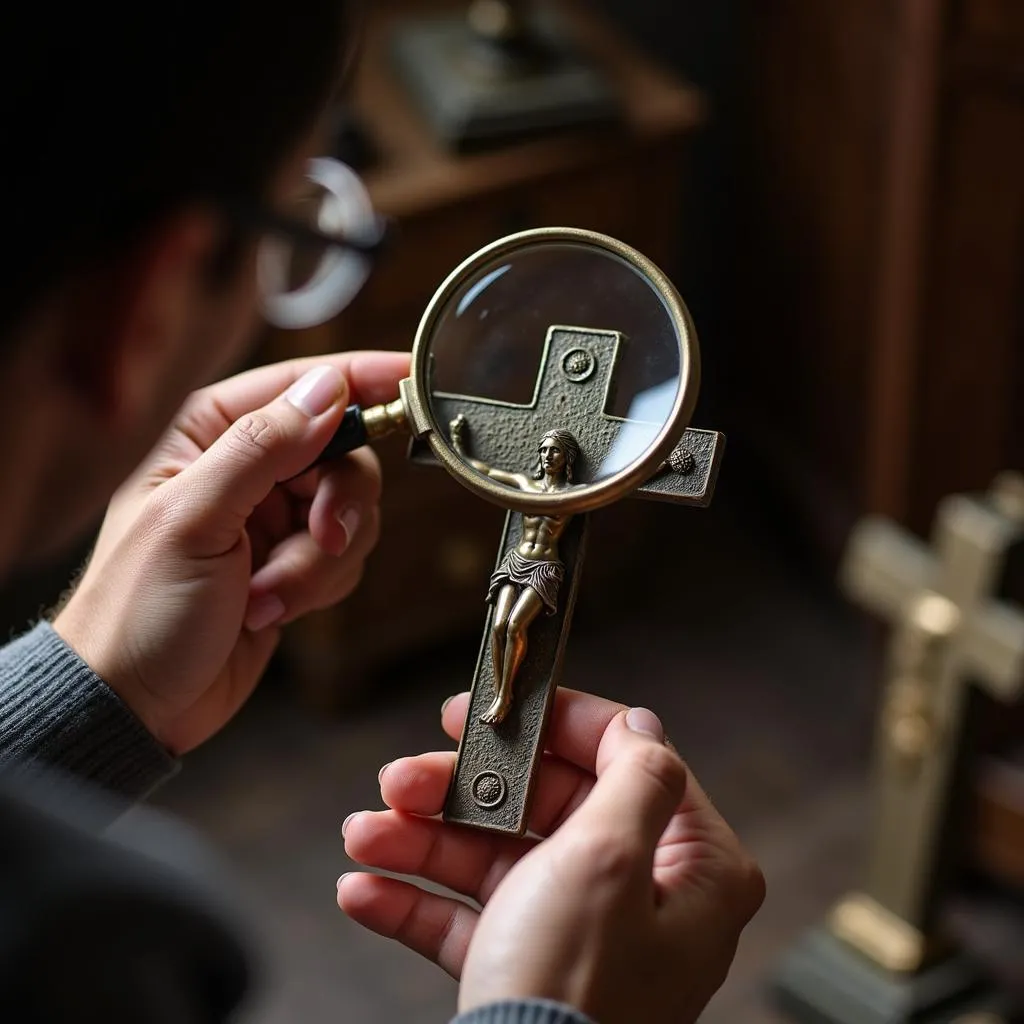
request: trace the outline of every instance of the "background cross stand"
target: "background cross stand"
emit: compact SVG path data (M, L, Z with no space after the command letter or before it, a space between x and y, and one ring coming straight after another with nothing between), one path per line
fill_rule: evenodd
M577 50L565 26L550 10L534 11L534 5L520 0L474 0L462 14L434 16L408 22L395 33L391 49L397 70L442 143L457 149L467 149L536 132L610 120L618 114L616 99L605 77Z
M1004 702L1016 697L1024 683L1024 613L991 597L1009 549L1021 536L1024 525L1015 479L1003 477L987 499L957 495L945 500L938 513L933 550L886 521L868 520L855 531L842 571L846 588L859 601L897 624L890 655L890 677L879 720L874 784L877 807L865 884L835 908L827 926L806 937L788 956L777 984L781 1002L797 1019L815 1024L883 1024L953 1022L968 1013L994 1013L993 1021L1009 1020L1005 996L991 987L982 969L945 941L938 920L949 868L958 849L960 796L968 776L970 683L974 682Z
M586 517L578 514L568 527L559 548L567 571L555 616L541 615L530 627L528 652L515 680L512 710L497 729L478 720L494 695L489 643L492 611L488 616L473 682L470 707L445 810L445 819L503 833L521 834L526 830L532 785L541 755L547 716L560 673L582 564ZM532 403L521 405L463 395L435 393L429 397L437 419L448 424L460 414L466 417L473 457L502 470L526 472L535 464L538 440L550 428L568 429L581 444L583 470L599 466L631 423L607 413L615 397L617 357L627 340L616 331L554 326L549 329ZM699 507L710 504L724 447L724 436L714 431L687 429L673 456L634 495ZM518 513L508 513L497 563L518 541L521 521ZM413 457L427 458L423 443L413 442ZM481 580L481 600L487 583Z

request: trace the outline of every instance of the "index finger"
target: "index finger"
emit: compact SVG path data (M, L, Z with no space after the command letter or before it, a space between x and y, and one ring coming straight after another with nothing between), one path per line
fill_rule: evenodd
M605 731L614 718L626 709L626 705L590 694L566 688L558 688L556 692L545 747L553 754L591 773L596 773L598 749ZM457 741L461 737L469 705L469 693L461 693L449 701L442 710L442 725L446 734Z
M348 380L352 403L371 405L391 401L398 397L398 383L410 373L410 354L404 352L356 351L301 358L255 368L203 388L191 395L185 410L191 434L198 443L208 446L242 416L269 403L312 368L327 365L336 366Z

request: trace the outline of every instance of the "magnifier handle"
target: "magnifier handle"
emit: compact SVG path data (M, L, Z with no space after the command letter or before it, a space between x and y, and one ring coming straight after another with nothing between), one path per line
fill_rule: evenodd
M306 471L324 463L339 458L345 454L378 439L407 429L407 419L404 402L400 398L388 403L367 408L356 405L348 406L338 428L318 458L308 467Z

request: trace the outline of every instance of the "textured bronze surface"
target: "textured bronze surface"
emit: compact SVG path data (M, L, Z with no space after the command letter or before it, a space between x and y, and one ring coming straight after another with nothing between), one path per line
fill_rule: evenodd
M586 516L576 516L568 526L559 546L566 573L556 614L540 616L530 627L530 645L516 679L514 700L505 720L493 726L480 721L495 695L490 643L493 609L488 615L478 658L464 734L460 743L457 764L444 809L444 820L490 830L520 835L526 831L529 802L543 745L548 714L560 674L578 588L585 544ZM522 516L509 512L496 565L520 542Z
M626 421L608 413L616 398L617 368L622 349L631 342L616 330L558 325L549 327L532 402L520 405L434 391L429 398L436 417L447 425L461 413L471 422L473 456L485 464L525 473L535 464L538 437L550 428L563 427L571 431L582 449L575 480L585 484L595 480L624 428L638 439L635 459L644 456L661 429L663 422ZM517 496L509 486L495 486L494 497L510 504ZM571 499L575 492L560 492L556 497L564 499L551 507L574 511ZM567 360L577 368L572 374L564 371ZM586 370L579 369L585 359Z
M716 431L693 428L687 428L678 446L663 466L645 483L633 492L633 496L697 507L707 507L711 502L725 448L725 435ZM684 471L673 468L672 457L683 466Z

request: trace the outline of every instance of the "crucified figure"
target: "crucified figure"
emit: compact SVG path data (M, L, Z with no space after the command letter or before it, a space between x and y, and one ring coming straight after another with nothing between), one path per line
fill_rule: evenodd
M558 592L566 569L559 558L558 543L572 516L522 514L522 538L516 548L509 551L491 578L487 599L495 608L491 633L491 647L495 698L480 720L494 726L506 717L512 701L514 680L526 654L528 628L544 608L550 614L556 613ZM538 462L531 476L499 470L469 456L466 443L466 418L461 414L449 424L452 448L475 469L499 482L522 490L548 492L573 487L573 470L580 453L579 444L568 431L555 429L544 434L538 445Z

